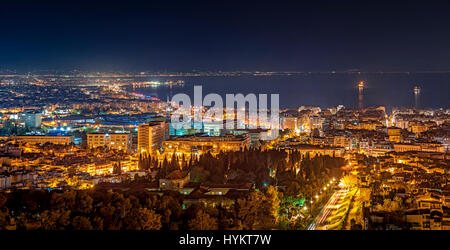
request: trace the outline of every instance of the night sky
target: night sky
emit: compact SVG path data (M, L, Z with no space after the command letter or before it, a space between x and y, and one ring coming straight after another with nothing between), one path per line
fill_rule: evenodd
M364 1L314 1L314 4L300 1L212 1L149 1L138 3L131 1L114 2L74 1L64 1L40 3L16 3L12 1L0 4L0 69L33 70L37 69L126 70L182 71L201 70L322 71L357 69L364 71L431 71L450 70L450 3L427 1L420 2L400 1L394 3L375 1L368 3Z

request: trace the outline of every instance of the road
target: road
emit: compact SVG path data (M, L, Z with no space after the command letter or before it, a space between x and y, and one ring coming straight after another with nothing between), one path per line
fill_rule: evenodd
M344 189L340 189L335 191L328 201L324 206L319 214L315 219L313 223L308 227L308 230L318 230L324 227L324 223L330 214L336 207L342 196L346 194L348 190Z

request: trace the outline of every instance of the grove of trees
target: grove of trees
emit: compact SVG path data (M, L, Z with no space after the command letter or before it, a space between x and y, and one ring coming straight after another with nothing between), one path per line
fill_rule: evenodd
M169 159L165 158L161 161L148 155L141 155L139 159L139 167L144 170L152 171L157 170L156 179L165 177L174 170L187 170L191 172L191 181L207 184L246 183L255 184L256 189L248 193L247 197L235 198L232 208L197 206L185 207L183 200L185 196L176 191L164 191L162 195L145 191L108 191L96 189L88 190L19 190L7 193L0 193L0 229L30 230L34 229L53 230L162 230L185 229L203 230L224 229L273 229L278 227L282 218L292 217L305 201L311 199L333 177L338 178L340 167L345 165L345 160L339 157L302 155L298 151L247 149L235 152L222 152L217 155L203 154L199 157L186 158L183 154L180 158L175 154ZM114 173L120 174L121 166L118 162L114 167ZM140 181L154 181L148 178Z
M194 205L187 208L183 205L182 195L177 192L167 191L162 196L144 191L129 192L96 190L75 190L61 191L27 190L8 193L0 193L0 229L33 230L39 229L44 230L165 230L188 229L196 230L273 228L278 219L279 197L275 187L268 187L261 191L253 191L249 193L248 197L237 199L232 209L217 207Z

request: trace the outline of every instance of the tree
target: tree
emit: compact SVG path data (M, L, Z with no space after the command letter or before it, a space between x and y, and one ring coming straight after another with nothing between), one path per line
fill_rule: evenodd
M3 230L8 226L9 222L8 218L9 212L7 206L5 205L7 200L7 197L4 195L0 193L0 230Z
M147 209L148 208L140 208L139 211L139 215L137 219L139 224L140 224L142 230L160 230L162 226L161 223L161 215L155 213L155 211Z
M263 199L264 199L264 195L260 192L254 191L249 194L247 198L243 199L238 199L237 204L238 202L238 218L242 221L242 225L244 229L250 230L254 229L256 225L260 220L261 211Z
M299 194L299 193L301 189L301 188L298 182L296 181L292 181L288 186L286 190L286 195L295 195Z
M278 221L279 216L278 212L280 207L280 201L278 197L278 192L275 186L269 186L265 192L263 206L264 204L264 211L266 214L266 220L263 220L269 227L275 225Z
M77 195L77 199L75 209L75 211L83 213L88 214L91 212L92 208L93 199L90 197L88 193L83 190L82 191L78 191Z
M120 161L118 163L114 163L113 168L113 174L120 175L122 172L121 164Z
M94 229L97 230L103 230L104 226L103 228L103 219L100 217L94 217L92 223Z
M9 221L8 218L8 214L3 211L0 211L0 230L5 230L9 223L7 222Z
M56 210L46 210L40 215L41 221L41 228L45 230L59 230L63 229L70 224L70 211Z
M278 212L280 205L280 201L278 197L278 193L275 187L270 186L263 192L256 191L252 192L244 199L238 199L237 203L238 205L238 218L242 221L242 225L244 229L251 229L259 228L270 229L278 223Z
M128 214L124 220L125 228L127 230L160 230L162 226L161 223L161 215L157 214L152 210L145 208L133 208L131 212Z
M50 204L51 208L54 209L71 209L75 206L76 202L76 192L74 191L66 191L62 193L60 193L54 192L51 197Z
M194 230L217 230L218 226L217 219L212 217L207 213L202 210L204 209L199 209L196 214L196 217L190 220L189 223L189 229Z
M77 217L73 218L72 225L75 230L92 230L93 228L89 219L83 216L75 216Z

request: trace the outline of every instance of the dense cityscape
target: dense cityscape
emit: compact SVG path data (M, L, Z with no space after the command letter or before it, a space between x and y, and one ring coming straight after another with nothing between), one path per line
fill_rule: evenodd
M384 106L368 107L364 105L365 82L355 82L353 91L358 104L354 107L339 106L324 108L309 106L280 110L279 121L281 126L278 137L268 141L261 138L269 129L251 128L247 116L242 128L226 129L215 123L204 122L190 129L174 129L169 116L178 109L172 102L139 93L139 88L151 88L184 86L184 79L158 81L145 74L114 75L98 73L90 76L73 74L24 75L10 74L0 75L0 228L4 230L171 230L182 229L205 230L253 229L310 230L450 230L449 146L450 134L450 111L447 106L439 109L423 108L420 103L422 86L416 86L409 92L415 106L394 108L389 113Z
M137 248L190 249L234 249L370 248L379 249L440 248L446 245L445 235L450 229L450 105L450 1L357 1L239 0L151 1L4 1L0 5L0 240L5 249L9 242L20 248L131 249Z

